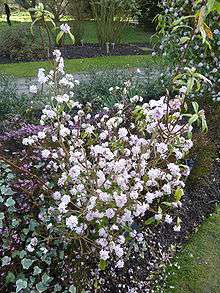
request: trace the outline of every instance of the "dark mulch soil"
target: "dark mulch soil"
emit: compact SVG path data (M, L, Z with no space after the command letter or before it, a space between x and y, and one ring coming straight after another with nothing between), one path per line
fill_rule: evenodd
M88 58L94 57L109 56L116 56L139 55L143 55L147 53L143 48L149 47L145 44L115 44L114 47L111 43L109 46L110 53L107 52L107 46L101 46L97 44L87 44L83 45L66 45L65 48L61 48L63 58L73 59ZM40 61L47 60L47 53L43 50L21 50L17 52L12 56L7 53L0 55L0 64L6 63L21 62Z

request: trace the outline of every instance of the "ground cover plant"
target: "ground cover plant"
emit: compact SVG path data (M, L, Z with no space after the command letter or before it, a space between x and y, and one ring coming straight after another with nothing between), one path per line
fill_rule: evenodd
M207 88L212 89L216 86L210 80L208 75L204 75L182 59L171 73L171 81L164 94L153 99L137 95L134 91L137 85L133 86L134 81L131 75L123 83L109 87L109 95L118 103L97 111L90 102L81 104L77 99L79 83L72 75L64 72L64 62L60 50L54 50L53 55L55 60L47 71L41 67L38 72L38 83L29 86L34 100L39 94L50 96L37 123L31 124L24 121L4 121L4 127L12 131L2 131L0 155L1 165L0 199L1 205L0 220L2 236L0 249L2 265L1 270L1 289L7 292L151 292L155 289L163 290L158 280L163 280L160 274L162 268L175 253L175 248L187 239L192 231L212 209L219 200L219 170L216 159L219 148L218 134L219 108L212 94L202 102L199 92L207 93ZM204 45L209 41L210 32L204 24L206 14L215 13L218 6L212 6L212 13L209 2L195 5L195 14L191 15L192 27L196 28L192 38L199 41L202 35ZM210 159L210 172L197 176L201 180L207 174L206 186L188 185L191 168L193 174L200 160L202 168L208 157L201 163L204 153L200 156L196 150L199 142L198 136L203 143L201 147L213 153ZM191 48L191 39L187 38L181 56L186 56ZM208 129L204 111L199 106L204 106L211 132L206 143L206 133ZM189 17L184 15L175 25L174 31L179 30L179 24ZM205 34L201 27L206 27ZM196 145L193 150L193 140Z
M128 97L138 96L142 96L144 101L148 101L159 96L164 94L169 86L169 72L166 65L158 64L155 62L144 69L142 68L134 68L129 70L125 69L103 70L97 72L93 69L91 73L87 72L76 76L80 78L80 82L74 89L76 100L84 104L89 102L93 105L94 109L99 110L106 106L111 108L116 102L120 102L121 97L111 92L114 87L124 87L124 80L131 80L132 86L129 88ZM19 81L13 81L13 78L5 74L1 74L0 93L0 105L1 121L16 115L30 122L35 122L40 112L44 107L45 103L48 103L48 97L47 93L41 94L33 97L29 92L29 86L27 85L24 90L20 89ZM161 80L162 76L166 76L166 81ZM19 66L19 76L22 72ZM146 62L142 65L147 66Z

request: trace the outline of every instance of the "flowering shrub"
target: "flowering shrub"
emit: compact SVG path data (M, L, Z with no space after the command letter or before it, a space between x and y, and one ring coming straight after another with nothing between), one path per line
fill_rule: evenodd
M18 167L3 157L0 158L21 174L11 184L19 197L10 192L9 199L5 188L1 189L3 210L1 214L1 220L5 244L1 253L4 267L8 267L6 279L8 283L16 283L16 293L27 288L43 292L53 287L53 291L73 292L77 289L91 289L95 281L96 263L99 263L99 270L103 270L110 264L118 269L122 268L128 257L132 242L141 247L145 245L144 234L147 225L164 222L176 232L181 230L181 220L178 216L178 210L181 206L181 200L184 193L185 180L189 173L189 167L183 164L184 155L192 148L192 123L201 120L204 128L205 124L203 111L199 111L197 103L193 103L195 114L188 114L183 111L187 91L184 86L180 87L176 96L172 99L168 94L157 100L152 100L148 103L142 104L142 97L135 96L128 100L127 95L131 83L127 81L124 88L112 88L112 92L122 94L122 102L117 104L111 109L106 108L97 114L92 111L90 103L84 106L74 100L74 86L79 83L71 75L64 72L64 62L59 50L54 50L55 68L46 75L44 69L40 69L38 75L38 86L31 86L34 95L46 85L51 95L51 103L44 108L40 122L41 126L36 134L23 138L23 144L27 147ZM9 232L16 234L15 244L7 245ZM61 274L54 271L55 267L64 268ZM17 214L17 207L22 210ZM10 222L12 218L10 212L15 218ZM91 253L94 259L91 263ZM14 271L15 262L17 269Z
M182 67L194 67L214 84L210 90L210 86L206 86L191 94L192 97L203 97L207 94L213 98L213 99L220 100L220 90L219 86L220 82L220 53L219 49L220 41L220 36L219 23L220 19L219 2L210 0L202 1L184 1L181 0L177 1L161 1L161 6L164 12L158 17L159 21L158 27L159 33L162 37L162 40L160 48L164 55L179 68L180 66L180 61Z

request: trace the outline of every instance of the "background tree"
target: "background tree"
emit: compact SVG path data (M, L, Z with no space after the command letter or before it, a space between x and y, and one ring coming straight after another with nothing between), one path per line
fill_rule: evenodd
M65 15L67 6L68 6L69 2L72 2L68 0L42 0L42 2L47 10L51 12L54 16L54 20L56 24L58 24L63 16Z
M83 21L86 19L91 17L91 8L89 2L86 0L70 0L67 9L68 14L73 18L73 21L72 30L75 37L75 43L80 45L83 38L84 32L84 28Z
M138 12L138 6L136 0L121 0L123 1L115 0L90 0L91 5L94 19L95 19L97 26L96 25L97 32L97 36L100 44L104 44L108 42L115 43L119 42L121 38L122 33L125 28L134 15Z
M15 2L23 8L29 11L32 19L33 21L34 17L34 12L32 11L30 11L28 10L32 8L32 9L36 7L35 6L37 5L37 0L15 0Z
M155 29L155 24L153 21L153 19L163 10L159 7L158 2L158 0L138 0L138 4L140 9L140 13L138 14L138 18L139 22L143 27L146 31L147 30Z
M4 3L5 9L5 13L7 17L7 21L8 25L12 26L11 25L10 17L11 15L11 11L9 5L6 3Z

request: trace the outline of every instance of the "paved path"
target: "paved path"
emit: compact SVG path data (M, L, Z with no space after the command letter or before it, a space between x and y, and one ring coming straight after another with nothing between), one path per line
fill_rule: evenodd
M15 79L16 87L17 87L17 91L19 95L29 93L29 89L30 85L37 84L37 79L36 77L32 77L30 78L19 78ZM85 73L76 73L72 75L75 77L73 78L82 82L89 81L91 74L92 73L87 73L83 72ZM150 70L149 68L149 77L152 79L158 78L156 79L158 79L161 72L157 69L156 69L152 71L152 67ZM120 72L121 71L127 71L128 73L135 72L136 72L137 68L133 68L132 70L130 69L120 69L116 70L119 74ZM144 74L144 71L146 75L146 67L142 73ZM96 73L102 73L102 71L100 71ZM111 71L113 70L108 70Z
M37 79L36 77L33 77L29 78L17 78L15 81L17 89L18 94L25 94L29 93L29 89L30 85L37 84ZM86 80L86 74L82 74L84 73L80 74L74 74L74 78L79 81Z

